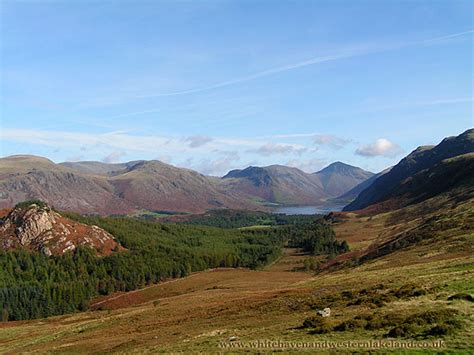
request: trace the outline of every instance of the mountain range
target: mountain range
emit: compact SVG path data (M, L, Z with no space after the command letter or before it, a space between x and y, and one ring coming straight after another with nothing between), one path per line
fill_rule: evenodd
M233 170L223 177L224 184L231 190L242 191L249 195L258 197L266 201L271 203L291 205L302 205L321 204L325 199L329 199L337 197L353 187L373 176L374 174L356 167L339 162L335 162L318 172L310 174L304 172L296 168L278 165L274 165L266 167L251 167L241 170Z
M231 171L221 178L204 175L190 169L180 168L155 160L147 161L143 160L117 164L87 161L81 162L69 162L57 164L46 158L27 155L17 155L0 159L0 208L11 207L24 200L40 199L59 209L82 213L109 214L127 214L142 210L198 213L217 208L263 210L273 205L318 205L330 200L349 202L344 211L362 210L374 205L379 210L387 210L401 207L424 200L439 193L461 188L464 192L473 187L474 129L470 129L458 136L446 138L437 146L420 146L394 166L377 174L340 162L336 162L315 173L307 173L293 167L274 165L263 167L250 166L244 169Z
M339 162L334 163L317 173L306 173L296 168L277 165L262 167L251 167L241 170L233 170L222 178L203 175L193 170L176 167L156 160L148 161L143 160L117 164L110 164L90 161L61 163L57 164L46 158L27 155L18 155L0 159L0 208L11 207L24 200L37 199L45 201L59 209L82 213L115 214L126 214L141 210L186 212L197 213L216 208L249 209L253 210L265 209L268 204L291 205L305 205L320 204L329 199L335 198L371 177L373 173Z

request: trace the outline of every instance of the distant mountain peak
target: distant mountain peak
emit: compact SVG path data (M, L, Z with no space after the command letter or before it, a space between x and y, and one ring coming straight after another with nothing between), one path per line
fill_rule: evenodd
M34 155L20 154L18 155L13 155L2 158L6 161L19 162L41 162L51 164L55 164L54 162L47 158L39 156Z
M328 166L317 172L314 174L323 173L332 173L337 172L342 173L352 171L364 171L363 169L338 161L335 162L328 165Z

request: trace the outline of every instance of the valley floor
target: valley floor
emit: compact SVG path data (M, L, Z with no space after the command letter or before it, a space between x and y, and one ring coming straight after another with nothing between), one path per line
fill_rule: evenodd
M93 353L116 352L215 352L243 350L254 345L253 340L263 344L269 341L292 342L319 342L383 340L386 330L370 331L358 329L320 334L313 334L307 329L300 328L305 318L316 314L316 310L330 305L332 312L330 321L336 323L369 313L380 314L395 312L408 314L424 310L453 309L458 311L465 325L461 331L443 338L447 348L467 352L474 347L472 323L473 305L467 301L446 301L450 294L472 287L474 258L466 253L452 254L442 257L438 255L424 255L421 263L397 266L397 259L412 258L413 251L398 253L353 269L329 272L314 276L310 273L292 270L301 267L306 256L293 249L286 249L283 257L260 272L241 269L219 269L193 274L185 278L160 284L127 294L118 294L96 301L93 311L22 322L0 323L0 353L34 352L82 352ZM365 292L373 293L375 289L396 290L407 284L416 284L429 292L416 297L396 299L382 306L375 306L359 296ZM341 292L350 290L362 301L349 306L340 296ZM258 351L268 350L264 344Z

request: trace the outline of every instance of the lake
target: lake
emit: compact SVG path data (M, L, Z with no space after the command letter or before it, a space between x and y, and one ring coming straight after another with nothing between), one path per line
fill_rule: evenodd
M278 214L295 215L306 215L321 214L325 215L331 212L341 211L345 205L343 204L324 204L326 205L312 206L292 206L278 207L272 210L272 213Z

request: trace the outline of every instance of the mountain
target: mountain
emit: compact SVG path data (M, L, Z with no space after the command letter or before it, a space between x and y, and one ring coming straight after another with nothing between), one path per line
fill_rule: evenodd
M133 166L133 164L139 162L119 163L113 164L94 161L85 161L81 162L67 162L59 163L58 165L74 170L77 172L86 174L106 176L112 176L120 173L126 170L129 166Z
M345 193L349 190L373 177L374 173L340 162L335 162L318 172L313 174L318 177L322 184L324 191L330 196L339 196Z
M223 181L225 182L228 189L242 191L249 195L258 197L268 202L282 204L314 204L321 203L326 194L319 179L296 168L278 165L263 167L251 167L241 170L233 170L223 177Z
M415 201L420 201L436 194L449 191L458 188L469 188L474 175L472 171L472 162L474 150L474 129L470 129L458 136L445 138L442 142L435 146L423 146L416 149L396 165L387 173L377 179L368 188L361 192L355 200L344 208L345 212L362 209L371 205L383 203L391 208L404 206Z
M37 199L45 201L62 210L76 211L82 213L98 213L102 214L125 213L133 211L133 207L115 194L114 186L109 183L105 177L83 174L69 168L57 164L45 158L27 155L18 155L0 159L0 208L11 207L21 201Z
M374 181L378 179L381 176L388 172L392 168L388 168L378 173L373 175L369 178L365 180L348 191L336 198L336 200L341 201L351 201L355 199L359 194L371 185L372 185Z
M89 226L66 218L57 212L53 210L47 205L39 201L32 201L19 204L4 217L0 221L0 249L5 250L24 248L31 250L39 251L47 255L59 255L75 249L79 246L86 246L95 249L99 255L107 255L116 250L122 249L113 236L104 230L96 226Z
M242 191L250 195L259 197L271 203L308 205L309 204L320 204L326 199L336 197L369 178L374 174L372 173L340 162L336 162L318 172L311 174L306 173L296 168L278 165L274 165L265 167L251 167L241 170L235 170L231 171L223 178L231 189Z
M158 161L142 161L130 166L120 174L109 178L108 181L114 188L115 193L130 204L140 209L197 212L220 207L240 209L254 209L257 207L249 201L248 197L237 191L229 191L222 186L219 178L205 176L193 170L175 167Z
M157 161L139 161L122 164L108 164L93 162L56 164L48 159L34 156L20 155L0 159L0 208L11 207L20 201L38 199L45 201L59 209L84 213L115 214L123 214L142 209L193 212L201 212L211 208L221 207L255 209L257 206L249 201L249 197L237 192L225 190L221 185L219 178L207 177L189 169L182 169Z

